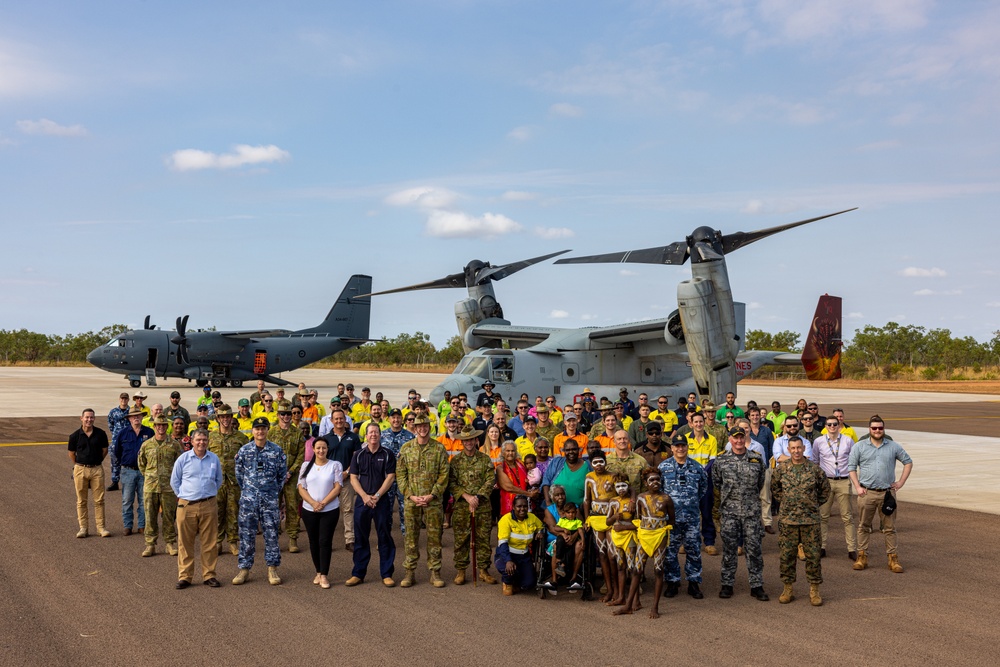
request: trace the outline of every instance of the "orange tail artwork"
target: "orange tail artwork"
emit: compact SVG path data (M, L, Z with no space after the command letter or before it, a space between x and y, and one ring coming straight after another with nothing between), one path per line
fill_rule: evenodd
M842 309L842 298L823 294L819 300L802 356L802 364L809 379L827 381L841 378L842 325L841 321Z

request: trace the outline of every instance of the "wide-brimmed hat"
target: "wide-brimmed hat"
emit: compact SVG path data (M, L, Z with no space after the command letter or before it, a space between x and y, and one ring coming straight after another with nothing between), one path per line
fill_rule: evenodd
M468 440L478 438L483 434L483 431L475 429L473 426L466 424L458 433L457 438L460 440Z
M129 410L126 417L130 418L134 416L145 417L146 413L142 410L134 407Z
M231 406L227 404L224 404L215 410L215 417L226 416L233 416L233 414Z

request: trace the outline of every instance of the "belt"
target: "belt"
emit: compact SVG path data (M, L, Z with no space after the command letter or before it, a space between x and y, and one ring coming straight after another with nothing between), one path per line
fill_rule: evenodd
M840 476L838 477L829 477L829 479L834 481L847 480L849 479L849 476Z
M140 469L136 466L122 465L121 467L135 470L139 470Z
M102 467L102 464L89 464L78 463L74 464L83 467L93 468L98 467Z
M185 506L190 505L201 503L212 499L216 497L214 496L210 497L207 497L195 500L188 500L184 499L186 504Z
M886 492L890 489L888 488L881 488L861 487L864 488L868 491L881 492Z

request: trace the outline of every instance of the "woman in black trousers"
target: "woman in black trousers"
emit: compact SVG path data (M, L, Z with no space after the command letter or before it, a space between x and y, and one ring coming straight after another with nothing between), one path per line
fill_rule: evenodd
M302 510L302 519L309 537L310 549L317 575L312 582L324 589L330 589L328 578L331 556L333 535L339 519L340 494L343 482L343 469L341 463L327 459L328 445L323 439L317 439L313 445L314 459L302 467L298 482L298 489L303 501Z

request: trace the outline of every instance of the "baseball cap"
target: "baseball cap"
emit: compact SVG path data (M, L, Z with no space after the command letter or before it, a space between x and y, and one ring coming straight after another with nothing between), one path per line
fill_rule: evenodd
M646 433L663 433L663 428L659 422L655 421L651 421L650 423L646 425Z
M250 403L248 399L244 398L240 398L238 402L238 407L250 407Z
M577 420L577 417L575 413L571 411L569 411L564 414L564 421L569 420Z
M687 438L682 434L675 434L671 440L671 445L687 445L688 443Z
M119 396L120 399L127 399L131 398L129 394L126 392L122 392Z
M200 411L204 410L207 411L208 409L208 405L206 404L202 404L197 406L196 410Z
M528 422L537 423L537 419L533 416L529 415L525 417L524 416L523 422L526 423Z
M743 428L737 426L732 428L728 432L728 436L744 435L745 437L746 433Z
M252 428L265 427L270 428L271 426L270 421L265 417L259 417L254 420L252 424Z
M396 416L402 416L402 413L400 409L396 408L390 410L387 416L389 417Z
M355 388L353 384L352 383L348 383L345 388L348 390L352 390L352 392Z
M456 415L452 413L451 413L446 417L445 421L448 422L452 422L452 421L456 422L460 421L459 417Z

